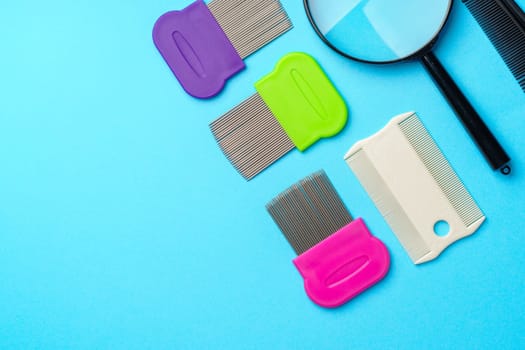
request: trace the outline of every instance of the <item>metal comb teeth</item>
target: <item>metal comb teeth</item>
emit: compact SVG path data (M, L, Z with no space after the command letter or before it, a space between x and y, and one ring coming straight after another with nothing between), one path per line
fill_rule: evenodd
M211 130L217 142L227 158L244 177L249 180L294 148L296 147L258 93L256 93L246 100L210 124Z
M462 0L465 4L475 19L479 24L499 53L525 93L525 15L522 9L513 0Z
M303 253L352 221L352 217L347 210L325 172L321 170L296 183L273 199L266 207L268 211L298 256Z
M241 58L245 58L265 45L292 28L292 23L278 0L214 0L208 4L210 10L225 33L235 48Z

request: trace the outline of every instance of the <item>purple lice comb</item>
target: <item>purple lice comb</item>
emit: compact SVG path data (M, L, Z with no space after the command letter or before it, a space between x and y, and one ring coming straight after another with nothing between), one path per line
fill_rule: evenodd
M168 65L187 93L198 98L209 98L215 96L222 90L227 79L246 67L242 60L293 27L279 0L212 0L207 7L203 0L198 0L181 11L170 11L161 16L154 25L153 34L153 39L156 46Z

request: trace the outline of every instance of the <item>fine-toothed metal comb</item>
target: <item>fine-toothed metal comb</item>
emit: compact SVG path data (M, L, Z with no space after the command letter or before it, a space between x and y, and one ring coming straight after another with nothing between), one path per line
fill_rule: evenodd
M167 12L158 19L153 30L153 39L156 46L168 65L179 81L186 92L195 97L202 98L209 98L219 93L224 86L226 80L241 70L245 68L243 59L292 28L292 24L282 6L278 0L212 0L207 7L203 0L198 0L182 10Z
M324 171L318 171L295 184L274 198L266 207L272 217L298 255L293 261L304 280L304 285L307 295L317 304L324 307L336 307L346 302L381 280L388 271L390 263L389 253L383 243L372 235L361 218L353 220Z
M448 246L459 239L474 233L485 219L485 217L416 114L412 112L394 117L384 128L374 135L355 144L345 156L345 160L357 177L415 264L426 262L435 258ZM437 228L442 224L450 229L444 236Z
M525 14L519 5L514 0L462 0L485 33L497 50L521 87L525 93Z
M291 53L284 56L273 71L254 85L258 92L230 111L210 124L213 135L226 156L238 171L239 171L248 181L295 147L302 151L306 149L321 138L333 136L339 132L346 124L348 112L344 101L316 61L309 55L302 53Z

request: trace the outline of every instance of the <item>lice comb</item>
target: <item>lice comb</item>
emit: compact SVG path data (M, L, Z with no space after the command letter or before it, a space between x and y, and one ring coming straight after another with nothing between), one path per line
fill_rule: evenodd
M494 46L509 68L525 93L525 14L518 4L512 0L462 0Z
M371 137L356 143L345 156L345 160L357 177L415 264L426 262L435 258L448 246L457 240L474 233L485 219L481 211L415 113L405 113L394 118L380 131ZM448 224L449 232L440 236L439 226Z
M158 19L153 30L153 40L160 53L187 93L198 98L209 98L219 93L224 86L226 80L241 70L246 66L242 60L293 27L279 0L214 0L207 6L202 0L198 0L182 10L167 12Z
M341 130L346 123L348 114L345 102L314 59L310 56L303 53L290 53L283 57L278 63L274 71L260 80L254 85L258 92L224 115L210 124L213 135L226 156L243 177L249 180L294 148L303 151L321 138L333 136Z
M370 233L362 219L353 220L324 171L319 171L300 181L279 195L265 206L298 256L292 261L304 279L304 285L307 295L317 304L324 307L335 307L341 305L381 280L388 271L390 263L389 253L383 243Z

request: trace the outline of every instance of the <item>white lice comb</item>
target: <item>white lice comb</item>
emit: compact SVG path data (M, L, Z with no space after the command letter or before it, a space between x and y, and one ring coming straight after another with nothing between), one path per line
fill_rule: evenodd
M416 114L411 112L394 117L384 128L374 135L358 142L348 151L344 158L363 186L415 264L427 262L437 257L444 249L457 240L474 233L484 221L485 217ZM437 235L436 226L444 222L448 224L449 230L445 235Z

